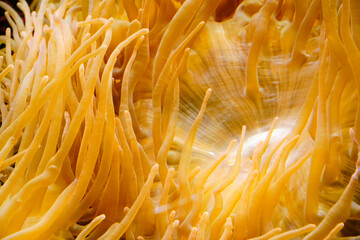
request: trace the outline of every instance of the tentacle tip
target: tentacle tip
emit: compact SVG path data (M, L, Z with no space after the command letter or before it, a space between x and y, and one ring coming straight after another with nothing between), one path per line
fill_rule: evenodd
M157 163L155 164L154 165L151 170L152 173L157 173L159 169L159 164Z
M310 230L314 230L318 227L314 224L310 224L308 225Z
M205 21L201 21L198 25L200 26L198 27L203 27L204 26L206 22Z
M42 81L46 82L45 83L49 80L49 76L47 75L45 75L42 79Z
M130 113L128 110L124 110L124 116L127 118L131 118Z
M353 138L354 138L355 134L354 129L352 128L350 128L349 131L350 136Z
M21 30L20 35L22 38L26 38L27 33L25 32L27 31L22 31Z
M356 139L355 132L353 128L350 128L349 133L351 138L356 145L358 149L359 151L360 149L360 145L358 141Z

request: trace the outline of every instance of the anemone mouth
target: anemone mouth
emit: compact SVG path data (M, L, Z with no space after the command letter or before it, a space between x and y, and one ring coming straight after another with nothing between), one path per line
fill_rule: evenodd
M360 163L357 159L360 139L360 103L359 96L360 76L357 66L360 58L358 29L360 4L352 0L343 0L340 4L332 0L293 1L261 0L227 1L223 0L69 1L35 1L29 6L25 0L20 0L16 11L4 2L0 3L9 26L0 37L0 109L1 115L0 138L0 237L4 239L198 239L342 239L348 235L358 239L360 214L358 178L360 173Z

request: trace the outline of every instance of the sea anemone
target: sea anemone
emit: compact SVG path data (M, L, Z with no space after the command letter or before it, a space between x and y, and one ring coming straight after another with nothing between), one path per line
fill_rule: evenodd
M19 0L17 11L4 2L0 2L9 26L0 38L0 108L1 116L0 139L0 238L7 239L277 239L360 239L360 193L357 185L360 172L360 97L360 1L354 0L93 0L33 1L30 6L25 0Z

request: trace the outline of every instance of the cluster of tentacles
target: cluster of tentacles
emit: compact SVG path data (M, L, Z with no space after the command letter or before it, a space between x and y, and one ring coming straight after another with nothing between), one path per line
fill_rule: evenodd
M174 239L357 239L360 234L360 192L357 186L360 169L358 157L360 134L360 3L356 0L131 0L88 0L35 1L29 6L25 0L20 0L16 11L4 2L0 2L10 27L0 37L0 110L1 116L0 139L0 239Z

